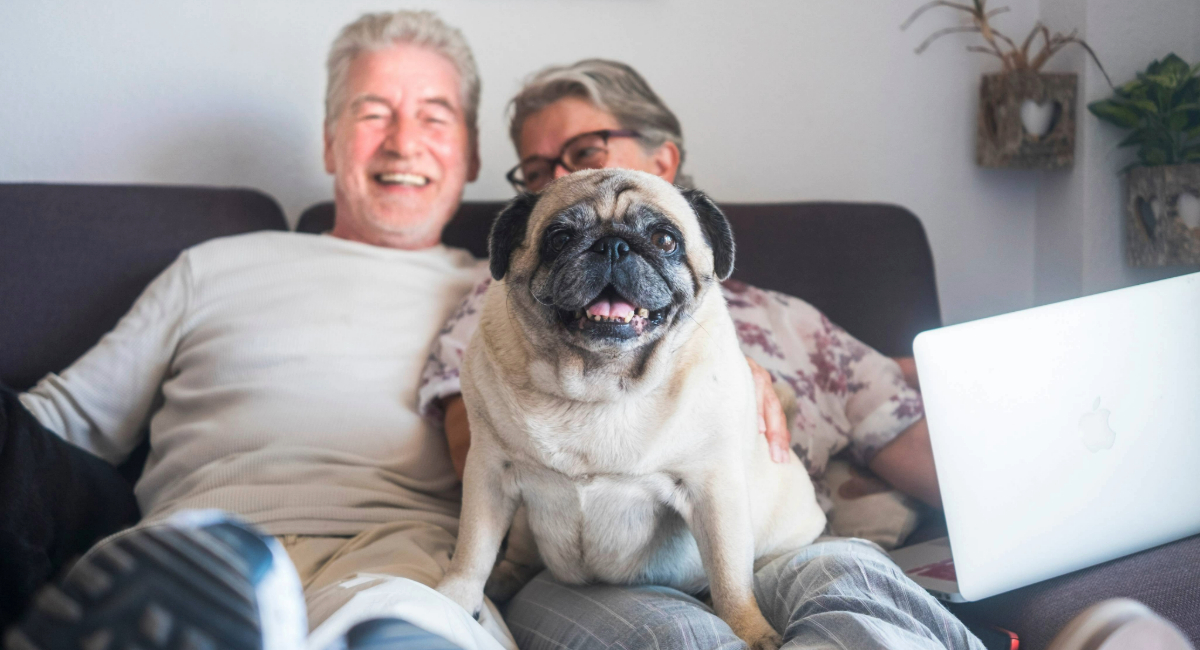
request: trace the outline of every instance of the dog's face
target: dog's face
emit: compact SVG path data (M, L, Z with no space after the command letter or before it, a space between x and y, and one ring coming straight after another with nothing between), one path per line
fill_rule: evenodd
M706 195L694 190L681 191L660 178L646 173L616 169L580 171L555 181L539 195L522 194L497 216L490 238L491 273L495 279L506 278L510 303L527 330L544 342L550 337L562 344L594 352L620 352L638 349L652 342L690 316L704 290L732 273L734 247L731 230L725 217Z

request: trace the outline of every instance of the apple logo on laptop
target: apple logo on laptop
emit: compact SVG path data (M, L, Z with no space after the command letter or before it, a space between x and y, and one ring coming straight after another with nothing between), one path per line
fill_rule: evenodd
M1092 411L1085 414L1080 418L1079 425L1083 432L1083 444L1092 452L1097 452L1103 449L1111 449L1114 445L1116 434L1109 425L1108 420L1111 412L1107 409L1100 409L1100 397L1097 397L1092 406Z

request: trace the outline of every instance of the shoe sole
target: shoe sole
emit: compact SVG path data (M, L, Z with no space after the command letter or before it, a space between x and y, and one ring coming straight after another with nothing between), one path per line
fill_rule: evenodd
M8 650L53 650L63 648L102 650L134 648L169 650L263 650L263 634L253 577L262 572L232 550L225 542L203 529L164 526L141 529L113 540L76 563L58 586L49 586L40 591L22 623L8 632L5 645Z

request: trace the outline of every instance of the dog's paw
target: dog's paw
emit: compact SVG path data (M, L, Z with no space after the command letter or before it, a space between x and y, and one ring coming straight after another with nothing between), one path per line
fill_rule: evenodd
M782 644L782 638L760 614L756 616L752 616L742 625L734 628L735 633L746 642L751 650L778 650Z
M435 589L440 593L456 603L478 620L483 602L483 593L481 588L472 581L459 578L444 578Z
M497 604L507 602L537 574L539 568L514 563L506 559L497 564L489 577L483 592Z
M746 638L745 640L751 650L778 650L782 644L782 639L780 635L772 629L767 633L755 639Z

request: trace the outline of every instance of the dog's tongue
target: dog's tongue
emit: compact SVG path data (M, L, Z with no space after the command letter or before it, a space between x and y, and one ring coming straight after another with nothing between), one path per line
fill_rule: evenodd
M591 316L598 316L610 318L619 318L627 320L635 311L634 307L628 303L621 300L612 300L601 298L587 308L587 314Z

